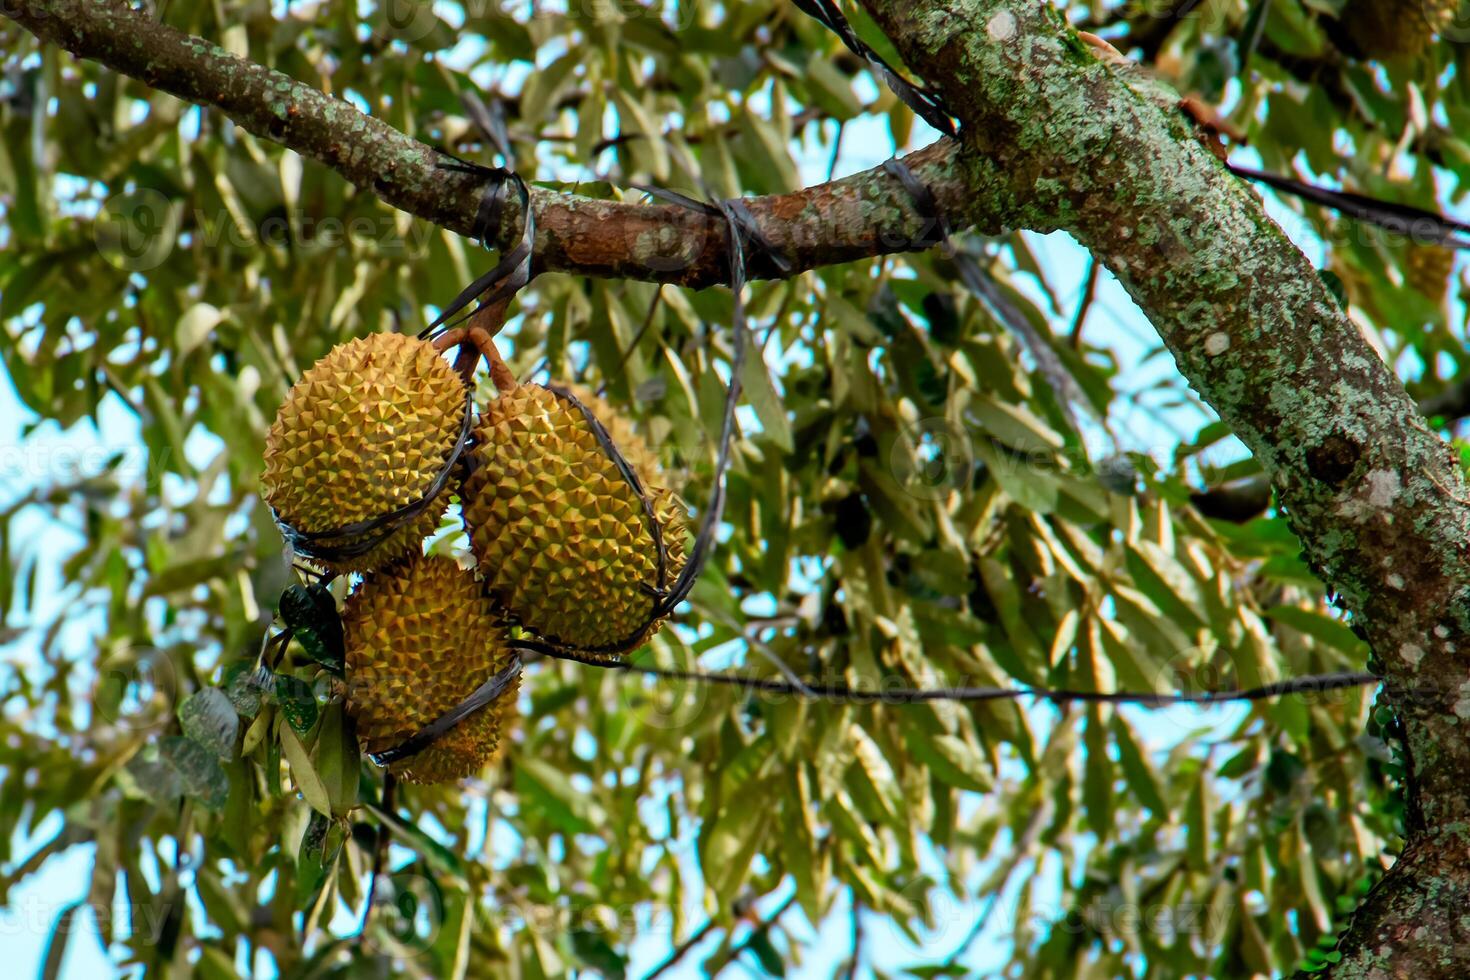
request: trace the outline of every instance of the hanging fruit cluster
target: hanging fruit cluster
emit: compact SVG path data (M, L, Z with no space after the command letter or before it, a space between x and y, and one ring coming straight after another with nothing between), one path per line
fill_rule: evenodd
M1381 59L1422 55L1436 34L1442 34L1454 26L1460 4L1458 0L1348 0L1341 10L1337 24L1338 43L1349 53L1366 58Z
M260 490L295 553L331 574L364 573L342 607L347 707L365 752L377 755L405 742L515 663L515 630L588 658L612 661L650 635L668 611L663 599L686 562L687 510L666 483L651 449L601 399L552 387L515 384L485 337L476 341L491 366L499 393L475 415L469 380L475 361L460 373L441 355L449 336L437 343L397 334L376 334L339 345L309 369L288 394L268 435ZM516 699L514 682L489 703L392 768L409 781L436 782L463 778L484 768L502 740ZM470 571L449 557L423 555L423 540L435 530L456 493L476 564Z

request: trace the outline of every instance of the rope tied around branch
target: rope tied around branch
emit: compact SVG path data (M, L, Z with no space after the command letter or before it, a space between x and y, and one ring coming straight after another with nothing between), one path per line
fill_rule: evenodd
M420 339L428 339L442 328L451 329L480 309L508 300L530 281L536 224L529 188L520 175L506 168L490 168L445 154L451 162L440 162L439 169L476 175L490 184L490 192L481 196L474 224L475 236L488 251L493 248L492 242L498 238L509 187L515 186L522 208L523 226L519 241L492 269L478 277L458 293L436 318L419 333ZM452 319L478 297L479 302L474 310L457 320Z
M933 128L946 136L955 137L958 132L953 117L939 94L931 89L914 84L894 69L878 53L859 37L834 0L792 0L798 8L830 29L839 37L852 53L863 59L871 69L895 94L899 99Z

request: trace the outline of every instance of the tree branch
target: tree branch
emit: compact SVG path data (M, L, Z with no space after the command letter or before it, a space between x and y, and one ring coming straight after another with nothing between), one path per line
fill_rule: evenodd
M1338 306L1313 267L1264 213L1258 197L1214 158L1179 112L1129 85L1125 74L1099 61L1051 5L999 0L861 0L864 7L961 122L962 158L979 186L1017 204L1019 225L1069 230L1116 274L1170 348L1183 374L1253 452L1274 484L1313 567L1345 602L1367 637L1387 685L1383 700L1401 717L1411 769L1407 789L1423 818L1407 828L1406 852L1364 902L1343 941L1337 976L1464 976L1470 960L1462 910L1470 905L1470 738L1470 694L1458 694L1470 673L1470 501L1454 452L1426 425L1407 393ZM995 190L997 164L1011 195Z
M451 158L343 102L273 70L248 62L205 40L160 24L122 0L0 0L0 11L42 39L188 101L219 108L240 127L318 161L394 207L462 234L471 235L484 186L479 176L441 169ZM532 187L532 205L538 218L532 270L635 279L700 287L724 282L728 275L724 221L683 208L619 203ZM778 278L820 266L915 249L930 230L895 179L879 168L792 193L753 198L745 202L770 244L792 264L784 274L762 256L753 255L749 272L752 277ZM933 190L953 221L999 231L1004 223L983 194L975 194L957 164L957 147L943 140L903 159ZM522 223L519 203L508 201L496 245L512 246Z
M1271 504L1271 483L1264 476L1256 476L1206 488L1191 495L1191 502L1204 516L1236 523L1244 523L1264 513ZM1452 425L1470 415L1470 379L1451 382L1444 390L1418 401L1418 411L1428 419L1440 418L1447 425Z

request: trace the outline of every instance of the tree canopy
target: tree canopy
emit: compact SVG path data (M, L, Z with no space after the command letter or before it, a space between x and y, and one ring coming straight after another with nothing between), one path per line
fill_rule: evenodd
M92 848L90 889L55 906L46 969L59 971L76 914L93 915L112 959L152 975L610 976L734 968L793 975L803 963L863 975L1242 976L1325 970L1346 976L1461 975L1470 962L1456 904L1470 889L1465 861L1467 506L1458 436L1467 413L1464 279L1442 225L1407 218L1387 229L1242 179L1216 159L1372 199L1379 211L1452 210L1470 179L1470 46L1454 19L1418 52L1379 57L1343 32L1359 0L1248 0L1156 5L867 0L844 8L858 52L800 3L160 3L8 0L0 5L0 356L26 416L0 495L0 614L14 654L0 677L0 895L73 846ZM334 679L331 629L308 629L265 657L283 592L302 583L258 489L266 430L293 381L337 343L378 330L416 333L532 229L531 274L498 341L514 375L594 388L650 442L698 515L711 501L735 339L726 224L716 213L648 197L645 186L706 200L742 199L753 227L743 299L750 332L721 530L687 604L620 670L542 657L526 664L508 744L479 778L383 795L383 771L361 756ZM908 702L904 690L961 687L1159 694L1240 690L1367 669L1386 685L1306 690L1207 715L1043 697ZM36 432L126 419L138 440L72 465L37 448ZM957 138L935 133L876 66L883 61L924 86L957 122ZM1116 278L1160 334L1142 346L1092 302ZM483 227L486 174L453 161L514 170L530 188ZM386 826L389 901L362 926L371 870ZM429 547L456 556L469 549L456 512ZM688 677L722 671L772 682L765 690ZM793 686L876 692L877 698L816 697ZM1093 256L1042 236L1065 231Z

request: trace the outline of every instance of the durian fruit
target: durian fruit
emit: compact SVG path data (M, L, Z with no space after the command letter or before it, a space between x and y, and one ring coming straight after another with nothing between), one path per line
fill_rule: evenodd
M1414 243L1409 245L1404 266L1405 280L1414 288L1437 304L1442 304L1447 297L1454 269L1456 254L1453 249L1439 245Z
M526 629L554 642L616 660L617 645L646 636L656 601L653 590L672 586L686 559L688 510L665 482L652 451L625 420L593 396L580 399L604 424L612 440L639 478L659 526L666 554L663 583L658 582L658 553L644 504L601 444L581 410L570 401L539 385L521 385L501 394L481 412L471 466L462 494L465 522L477 559L477 570L495 597Z
M1370 59L1383 59L1421 54L1435 35L1452 25L1458 11L1460 0L1349 0L1337 21L1351 54Z
M687 558L688 537L691 532L688 510L677 491L670 486L669 475L662 468L654 452L626 418L598 395L582 386L574 385L570 389L575 397L585 405L606 429L610 439L636 473L660 526L665 554L667 585L681 572Z
M415 554L368 574L346 601L343 613L348 707L365 752L379 753L399 744L467 698L493 676L511 665L514 657L501 613L474 574L448 557ZM425 783L445 782L474 775L492 760L515 711L517 682L417 754L389 767L406 781Z
M381 516L425 496L457 443L468 408L464 381L429 342L401 334L377 333L339 345L305 372L288 394L267 437L260 493L281 521L302 532L325 532ZM336 557L305 554L327 569L342 572L370 570L413 549L436 528L451 496L447 487L432 504L365 553ZM321 542L330 548L350 548L365 536Z

